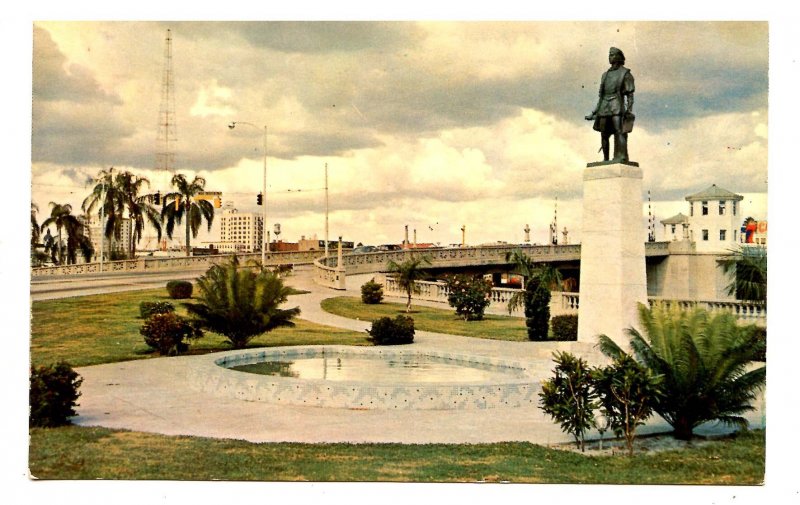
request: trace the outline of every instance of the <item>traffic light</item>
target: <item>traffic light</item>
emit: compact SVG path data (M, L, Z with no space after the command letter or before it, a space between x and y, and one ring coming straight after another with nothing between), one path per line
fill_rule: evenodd
M259 206L263 205L263 196L261 192L259 192L257 196L257 205L259 205Z
M214 207L217 208L221 208L222 204L222 200L221 197L215 197L214 200Z
M160 191L158 191L153 195L153 199L154 205L160 205L161 203L161 196Z

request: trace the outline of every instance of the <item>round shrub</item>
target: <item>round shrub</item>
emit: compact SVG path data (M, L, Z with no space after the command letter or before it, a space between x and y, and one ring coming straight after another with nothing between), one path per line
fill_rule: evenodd
M482 320L485 310L491 302L492 282L480 276L460 275L451 276L446 279L446 284L448 295L448 302L450 306L456 309L456 314L468 321L477 321Z
M69 418L77 414L73 408L78 405L76 401L80 394L78 390L83 380L72 368L68 363L60 362L54 365L44 366L31 366L29 399L30 407L29 422L30 426L45 427L52 427L70 424Z
M561 341L577 341L578 325L578 314L567 314L565 315L553 316L551 320L552 340Z
M399 315L393 319L385 317L373 321L371 329L366 331L370 334L369 340L376 345L392 345L409 344L413 342L414 332L414 322L412 318L407 316Z
M193 290L193 286L191 282L187 281L178 280L174 280L168 282L166 286L169 296L173 299L182 299L191 298Z
M144 337L145 343L156 350L162 355L175 355L188 349L188 344L183 340L202 337L202 331L189 321L173 312L152 315L139 330Z
M372 279L361 286L361 298L363 303L368 304L379 304L383 299L383 285L376 282Z
M140 318L147 319L153 315L174 312L175 308L170 302L162 301L149 302L147 301L142 301L139 306Z

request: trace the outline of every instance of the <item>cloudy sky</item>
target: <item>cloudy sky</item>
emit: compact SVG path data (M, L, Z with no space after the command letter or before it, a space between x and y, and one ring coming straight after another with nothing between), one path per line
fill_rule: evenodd
M176 139L174 146L176 172L206 177L208 190L219 191L241 211L256 211L255 196L261 189L263 124L268 128L268 224L281 223L285 241L324 232L324 165L329 166L330 236L372 244L402 241L404 224L417 231L418 242L460 243L460 227L466 224L468 244L496 241L523 242L525 224L531 225L532 242L546 242L557 201L559 228L568 227L571 242L580 240L582 172L587 162L598 160L599 136L583 118L593 107L610 45L623 49L636 82L636 128L629 138L631 159L640 162L657 220L688 210L684 197L714 184L744 195L743 212L767 220L768 102L768 26L767 22L49 22L33 22L32 199L45 214L50 201L79 205L88 192L86 179L111 166L149 178L152 190L169 191L170 173L157 168L156 155L167 29L172 36ZM258 125L227 128L233 120ZM217 227L200 240L215 240Z

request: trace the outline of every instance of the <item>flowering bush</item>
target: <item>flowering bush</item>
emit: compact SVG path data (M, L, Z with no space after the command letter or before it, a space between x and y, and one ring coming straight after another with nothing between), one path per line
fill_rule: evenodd
M491 302L491 298L492 282L480 276L472 276L460 274L446 278L448 297L448 301L451 307L455 308L457 314L467 321L476 320L482 320L485 310Z

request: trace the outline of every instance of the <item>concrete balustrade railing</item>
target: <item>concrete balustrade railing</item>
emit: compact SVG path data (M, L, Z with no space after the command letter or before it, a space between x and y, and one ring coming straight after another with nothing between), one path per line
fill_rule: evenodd
M204 270L214 264L225 262L231 258L231 254L215 255L188 257L143 257L132 260L108 261L103 263L102 273L127 272L187 271L198 270ZM32 268L30 275L34 278L53 276L91 274L101 273L99 262L80 264ZM267 266L275 266L287 264L295 265L310 264L321 255L320 251L271 252L267 254L265 258ZM243 264L251 260L261 261L261 253L242 253L237 255Z
M766 307L761 304L738 301L726 301L704 300L696 301L667 299L660 297L648 297L649 303L653 304L659 302L669 305L676 304L683 309L689 309L699 307L712 313L723 312L730 312L741 322L761 324L766 325ZM580 294L573 292L552 292L550 306L551 316L566 314L578 314ZM447 303L448 291L444 282L417 281L420 292L412 295L412 299ZM495 308L505 309L511 297L521 290L504 288L492 288L490 307ZM381 281L384 285L384 292L389 296L407 296L406 292L400 288L395 278L388 276ZM522 315L522 309L515 311L513 315Z

